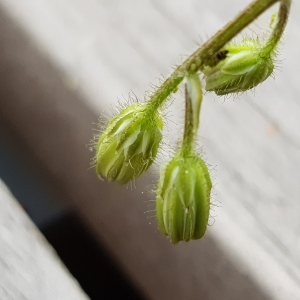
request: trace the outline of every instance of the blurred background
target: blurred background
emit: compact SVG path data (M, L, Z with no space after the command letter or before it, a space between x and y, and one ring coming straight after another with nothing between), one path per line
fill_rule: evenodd
M173 246L168 239L158 233L153 202L159 167L168 158L180 139L183 111L182 90L177 94L172 105L166 109L165 144L157 162L150 172L135 183L124 187L99 180L89 165L94 154L90 151L90 142L97 130L99 116L111 116L111 109L134 94L143 101L145 92L151 89L150 83L157 85L179 63L249 3L245 0L233 0L229 3L219 0L204 1L154 0L145 1L89 0L0 0L0 177L55 250L90 299L300 299L300 187L299 183L300 155L300 87L298 83L300 63L298 59L300 22L297 14L300 10L299 2L294 1L285 36L277 58L275 80L271 78L251 92L235 97L225 98L206 93L202 110L199 148L210 167L214 181L213 204L208 232L202 240ZM246 31L253 36L266 33L274 7Z

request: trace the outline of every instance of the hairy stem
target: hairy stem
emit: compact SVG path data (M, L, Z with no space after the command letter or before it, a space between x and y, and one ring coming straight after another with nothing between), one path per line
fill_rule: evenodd
M193 149L194 142L196 138L199 125L200 112L202 101L202 89L200 80L198 74L193 73L186 76L185 93L185 101L186 105L185 110L185 124L183 141L182 146L183 155L187 154L188 156Z
M150 99L152 109L157 109L163 104L171 93L176 90L177 87L183 79L185 75L202 70L205 65L209 65L212 66L217 63L215 59L215 54L226 44L242 30L269 8L276 3L281 2L280 6L277 24L272 33L269 41L276 44L279 40L285 27L290 8L291 0L254 0L251 4L241 12L230 22L226 25L212 37L179 66L175 70L171 76L165 80L161 86L155 92Z
M291 4L291 0L282 0L280 4L279 11L277 19L278 20L276 26L272 32L272 33L269 39L266 44L265 51L268 53L272 53L278 44L283 33L287 22Z

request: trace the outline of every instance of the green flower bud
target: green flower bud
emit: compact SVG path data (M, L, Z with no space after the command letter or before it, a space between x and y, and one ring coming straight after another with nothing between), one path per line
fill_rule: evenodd
M188 241L191 239L200 239L205 233L209 217L210 199L210 195L212 184L208 170L203 160L195 154L191 154L185 158L180 152L167 164L160 178L157 192L156 203L156 212L160 231L164 234L169 236L174 244L176 244L181 241Z
M263 48L258 40L245 39L239 44L228 44L222 51L222 53L226 53L226 58L222 60L214 67L207 67L203 70L206 81L206 91L213 91L218 95L224 95L230 93L236 93L248 90L256 86L264 81L272 74L274 67L271 51L272 47L264 46Z
M162 136L161 132L163 125L162 119L158 111L150 112L146 104L133 104L112 119L98 141L96 159L96 171L100 176L104 176L110 181L117 181L122 184L124 184L140 176L143 172L147 170L153 162L156 156Z

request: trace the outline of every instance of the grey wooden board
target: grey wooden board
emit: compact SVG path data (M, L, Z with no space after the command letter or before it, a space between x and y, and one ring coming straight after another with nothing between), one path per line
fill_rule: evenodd
M83 300L88 298L81 289L77 281L73 278L65 267L61 262L52 248L34 225L27 215L24 211L12 196L0 179L0 280L0 300L51 300L55 299L62 300Z
M237 299L247 293L249 299L299 299L300 261L300 206L299 197L300 137L298 72L300 65L298 58L300 2L294 1L290 18L279 58L275 81L270 79L255 90L255 94L250 92L235 99L218 98L211 94L205 95L201 118L200 145L204 148L206 161L212 166L215 186L216 199L223 204L216 212L216 221L202 241L172 247L166 239L155 232L157 225L148 226L143 211L148 210L141 192L151 188L152 177L146 177L137 183L138 189L133 191L96 181L92 172L86 172L89 154L85 147L91 135L90 124L95 116L90 110L100 114L110 105L115 106L118 98L127 98L131 89L141 100L150 83L158 83L157 78L170 72L170 67L180 61L179 54L188 54L195 50L195 42L210 36L246 5L248 1L201 1L144 1L48 0L9 1L1 0L0 4L10 16L30 37L31 47L40 51L62 74L54 80L50 74L41 72L52 68L39 62L43 59L32 55L29 50L7 54L16 73L25 66L30 78L18 91L14 91L15 104L2 100L2 116L13 124L35 153L59 180L71 199L129 273L152 299L163 299L171 294L176 299L196 299L200 290L209 299ZM168 122L167 139L174 145L182 124L182 96L174 102L175 111L169 108L169 118L177 123ZM265 19L253 26L256 32L268 26ZM225 266L234 265L229 276ZM51 141L42 138L51 131ZM34 86L34 77L38 77L39 86ZM215 246L217 250L211 258L210 253ZM15 85L22 80L20 75L15 80ZM246 293L249 287L257 292ZM78 100L72 102L75 93ZM35 87L37 92L28 92ZM39 94L38 89L47 91ZM64 87L70 91L60 91Z

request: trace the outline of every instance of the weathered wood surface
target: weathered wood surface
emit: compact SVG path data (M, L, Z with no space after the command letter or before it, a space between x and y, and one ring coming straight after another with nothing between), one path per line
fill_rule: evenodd
M244 94L237 99L222 99L210 94L205 96L201 119L200 145L204 147L206 160L212 165L216 197L222 207L216 211L216 221L203 240L174 247L156 231L156 219L150 219L153 224L149 226L143 212L149 209L144 202L149 198L142 191L150 190L157 177L145 177L137 182L137 189L129 190L96 179L93 171L87 171L90 155L86 146L91 136L91 127L98 114L117 102L117 98L127 97L130 89L140 98L160 74L168 75L173 64L179 61L178 54L190 54L195 48L194 42L211 35L249 2L245 0L222 1L218 0L161 1L39 0L15 1L0 0L3 15L0 19L2 64L1 77L1 122L13 130L57 182L64 195L71 200L129 274L151 299L300 299L300 293L300 200L299 172L300 168L300 92L299 77L300 61L298 57L300 42L299 0L294 2L279 60L276 81L270 79L251 93ZM178 127L169 122L168 140L178 140ZM174 102L178 112L172 112L175 122L180 114L182 102L180 98ZM265 28L267 22L257 23L253 29ZM23 29L15 28L10 24L19 24Z
M32 222L24 211L12 196L0 179L0 280L0 300L51 300L55 299L60 300L83 300L88 298L81 289L77 281L71 276L69 272L61 262L51 247Z

